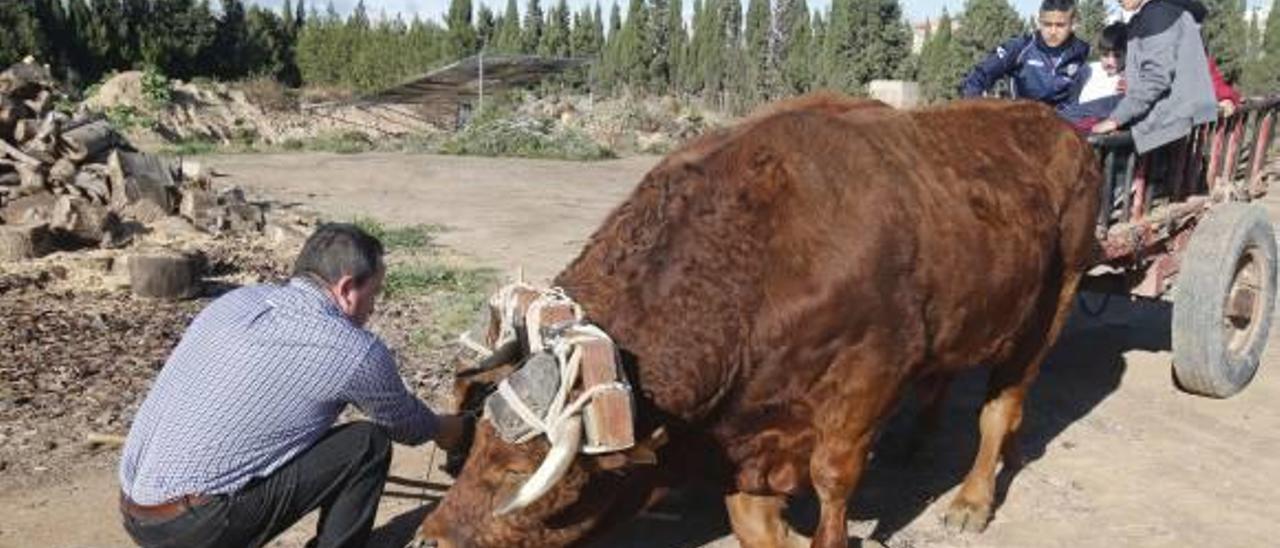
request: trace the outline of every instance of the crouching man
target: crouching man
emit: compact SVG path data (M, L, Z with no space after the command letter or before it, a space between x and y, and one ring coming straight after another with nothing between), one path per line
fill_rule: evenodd
M243 287L216 299L194 319L155 381L132 424L119 468L120 504L125 529L138 544L149 547L238 547L263 545L316 508L321 511L316 539L310 544L324 547L363 546L370 533L390 462L393 441L413 445L432 440L450 449L463 434L464 418L435 414L407 390L388 347L363 327L373 311L385 272L381 242L352 225L323 225L306 241L288 284ZM346 404L358 406L372 421L333 426Z

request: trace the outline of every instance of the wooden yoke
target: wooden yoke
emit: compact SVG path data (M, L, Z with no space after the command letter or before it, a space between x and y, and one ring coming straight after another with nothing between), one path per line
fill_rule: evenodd
M585 453L604 453L626 449L634 445L633 404L630 391L621 388L605 390L597 394L584 409L584 423L587 441L583 449ZM613 344L607 339L596 339L581 344L582 359L580 371L583 391L598 385L625 383L617 358L617 353Z

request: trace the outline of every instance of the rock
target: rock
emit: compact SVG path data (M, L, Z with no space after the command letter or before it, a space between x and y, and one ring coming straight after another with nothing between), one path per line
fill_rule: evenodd
M40 257L54 250L52 232L47 224L8 224L0 226L0 261L18 261Z
M197 295L200 289L198 265L197 259L189 255L172 252L152 252L154 253L131 255L128 260L128 267L130 284L133 294L141 297L172 300L188 299Z

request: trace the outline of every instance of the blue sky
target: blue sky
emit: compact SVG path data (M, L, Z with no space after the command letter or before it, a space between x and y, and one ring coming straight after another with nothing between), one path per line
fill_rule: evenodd
M398 12L406 15L414 13L439 20L447 10L449 0L365 0L370 12L375 15L384 9L390 16ZM904 10L911 21L918 21L939 15L944 6L954 14L962 9L965 0L903 0ZM1034 13L1041 0L1011 0L1015 7L1026 16ZM506 0L472 0L487 5L496 12L502 12L505 8ZM357 0L332 0L340 12L345 13L355 5ZM280 6L284 0L248 0L261 5L276 7ZM596 0L568 0L568 4L574 9L586 4L594 4ZM820 6L824 8L829 5L830 0L809 0L810 7ZM1268 0L1247 0L1250 7L1263 5ZM613 0L599 0L606 14ZM327 0L307 0L308 5L316 4L323 8ZM691 10L692 0L683 0L686 11ZM544 8L557 0L541 0ZM516 0L522 10L528 0ZM624 10L628 0L617 0ZM1113 8L1118 4L1113 0L1108 0L1109 7Z

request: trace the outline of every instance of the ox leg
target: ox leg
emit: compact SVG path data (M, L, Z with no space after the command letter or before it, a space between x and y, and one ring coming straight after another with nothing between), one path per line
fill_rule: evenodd
M792 529L781 516L785 505L785 496L765 496L736 493L726 497L725 501L733 531L742 548L799 548L808 545L809 540Z
M1042 362L1046 357L1070 312L1078 276L1067 280L1058 290L1045 291L1046 298L1057 298L1056 302L1047 302L1040 310L1045 310L1017 344L1009 360L994 365L987 389L986 399L981 411L979 425L981 439L978 453L961 489L944 516L946 528L963 532L980 532L985 529L990 518L995 493L996 469L1002 458L1006 465L1013 466L1020 462L1016 434L1022 422L1024 400Z
M839 395L825 400L829 402L816 416L818 437L810 463L810 472L820 505L820 520L813 540L812 547L832 548L848 546L846 515L848 502L862 475L877 426L892 407L904 382L901 378L891 374L881 374L879 368L866 367L864 360L848 360L833 370L840 372L843 379L835 389Z
M907 457L911 458L918 454L923 448L928 439L932 439L939 429L949 387L955 377L952 373L939 372L927 376L919 382L917 394L921 404L920 415L911 437L907 450Z

